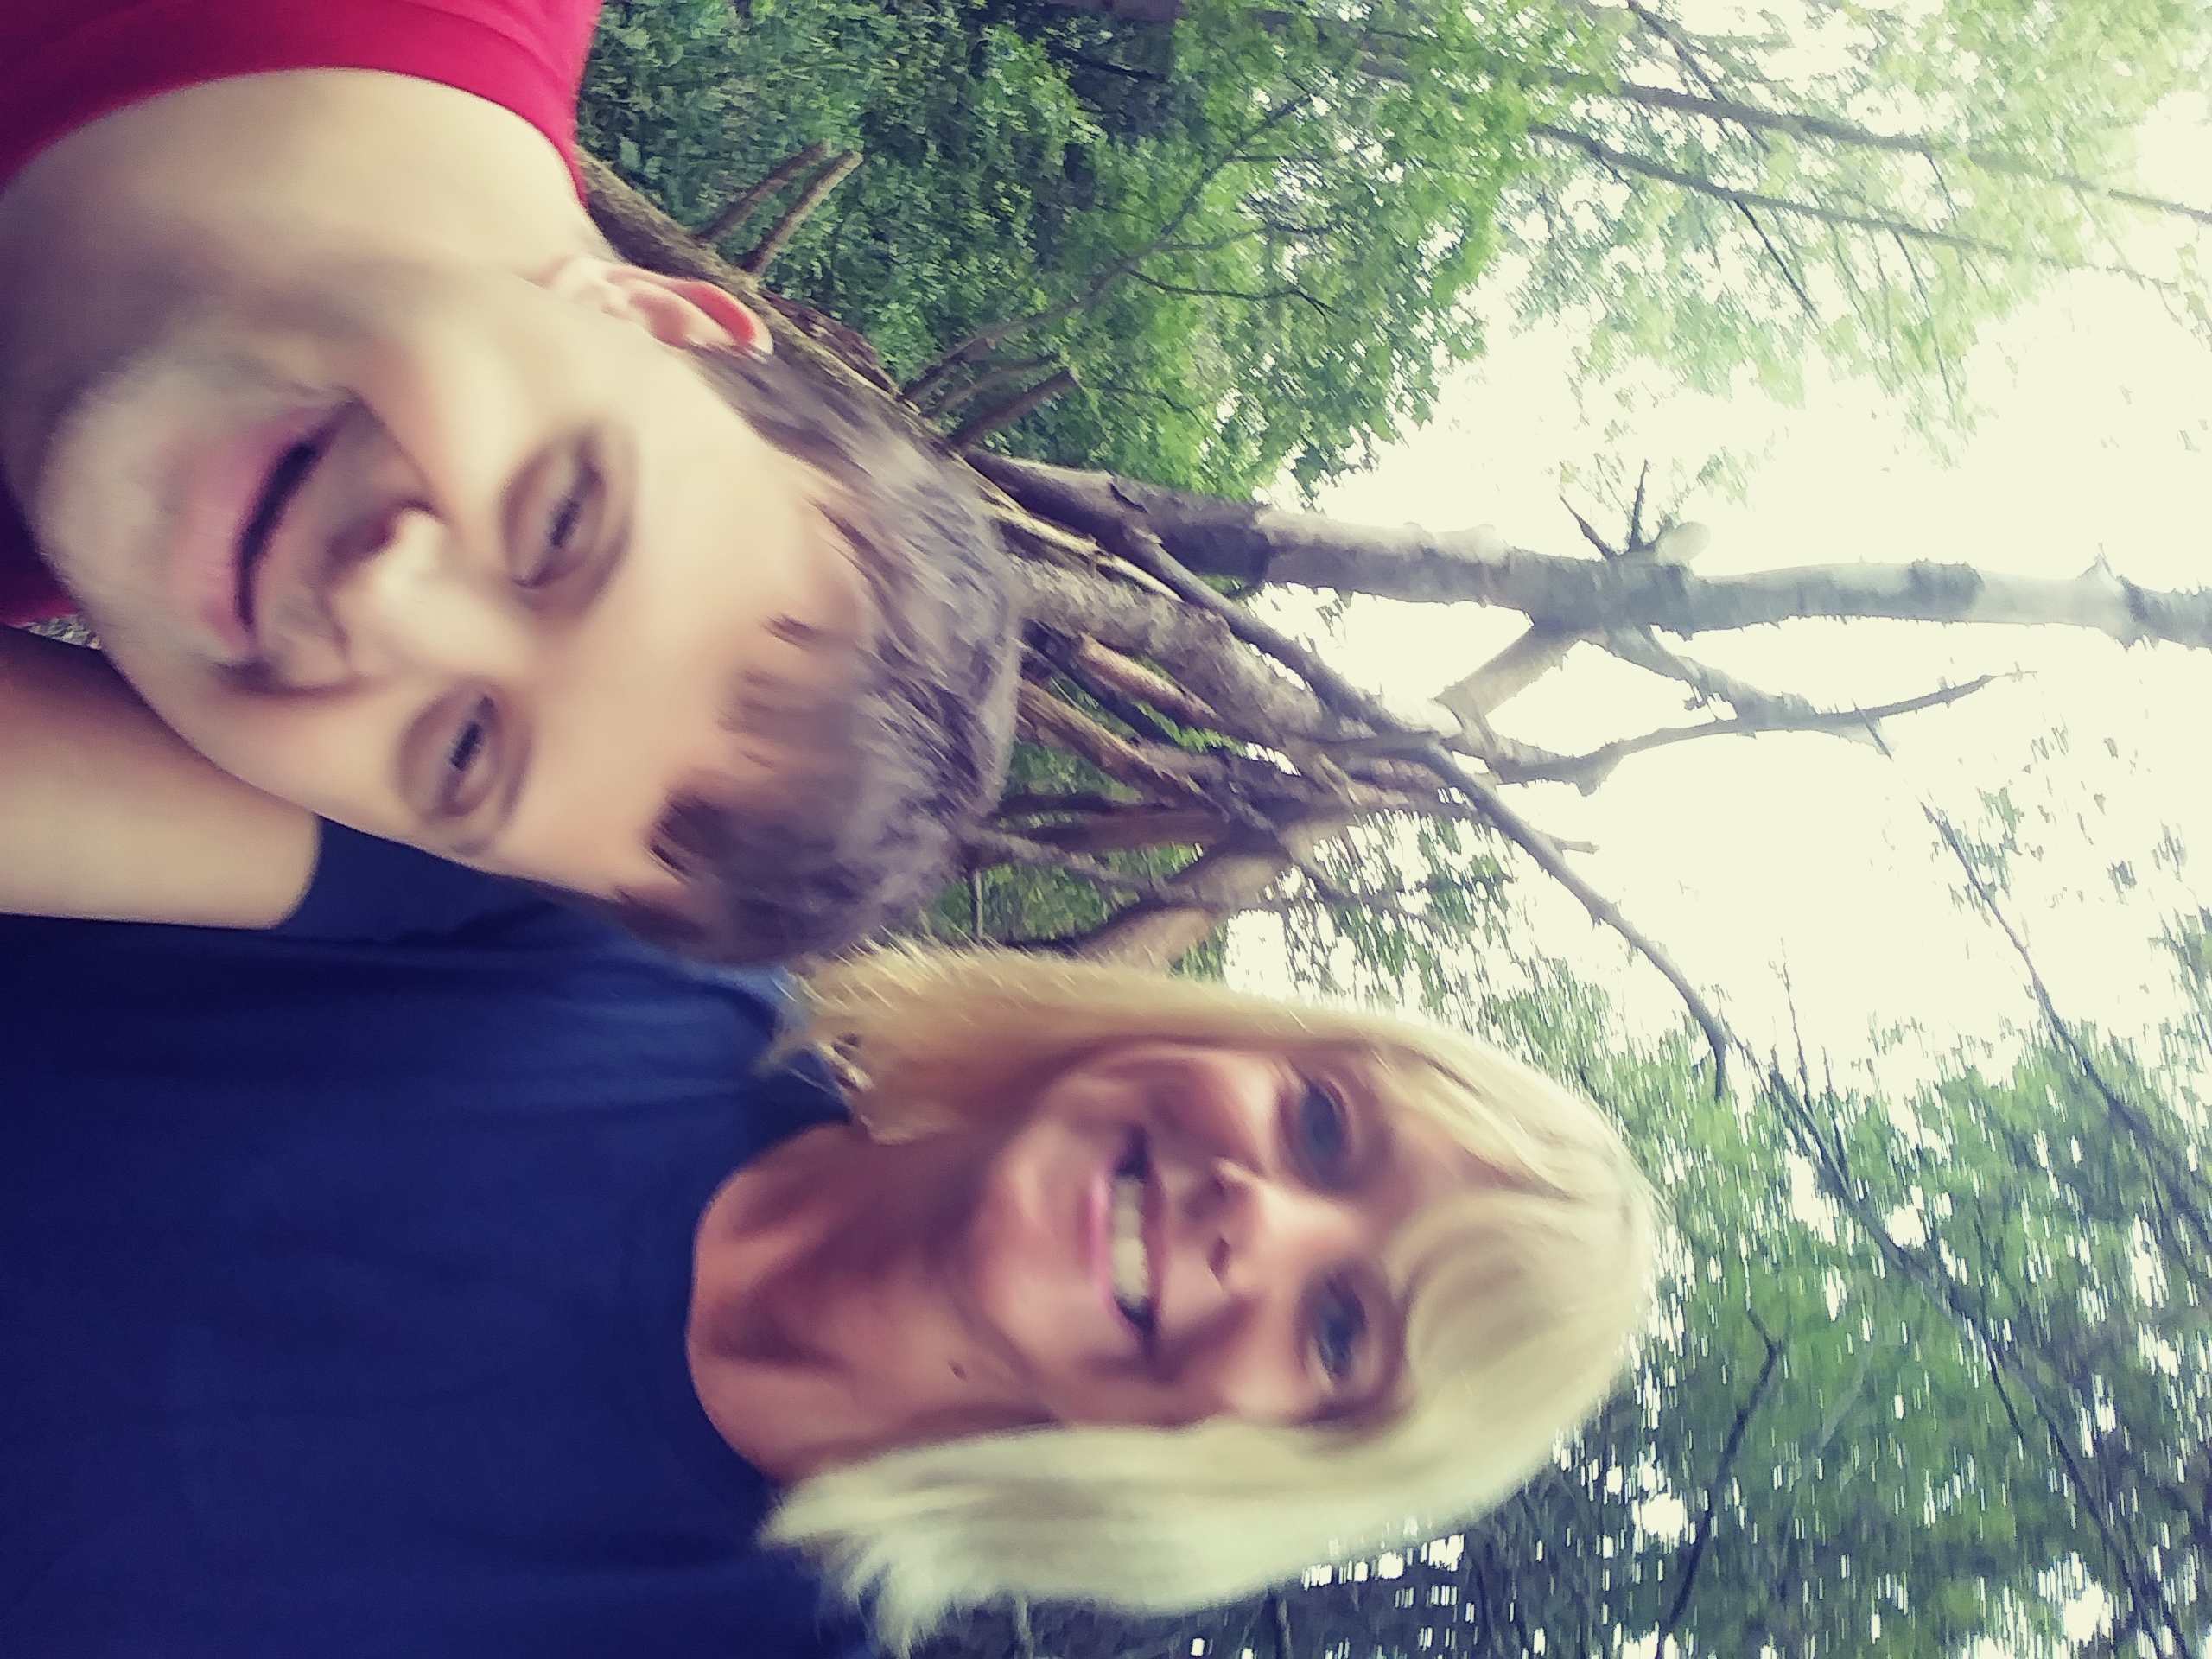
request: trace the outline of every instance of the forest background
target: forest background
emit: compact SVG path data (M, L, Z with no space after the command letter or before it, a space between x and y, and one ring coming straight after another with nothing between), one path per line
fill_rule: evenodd
M1029 1655L2202 1653L2212 1631L2212 1432L2204 1387L2212 1230L2201 1084L2212 1049L2212 918L2189 896L2187 835L2130 759L2153 752L2071 689L2124 680L2170 705L2204 693L2203 639L2120 652L2146 596L2108 575L2005 614L2099 633L1795 620L1719 668L1681 645L1734 620L1407 602L1358 556L1205 558L1162 531L1219 596L1387 705L1324 754L1225 729L1223 696L1179 702L1173 659L1039 631L1025 746L997 839L927 920L936 936L1084 945L1167 921L1188 970L1412 1008L1511 1044L1621 1116L1675 1224L1654 1342L1629 1386L1527 1491L1491 1517L1198 1617L1143 1623L1039 1606L978 1617L947 1650ZM2138 166L2137 145L2208 84L2206 10L2159 0L1793 6L1783 16L1661 4L1353 3L1283 10L1202 0L615 0L604 16L583 106L585 143L707 243L864 336L914 406L1030 507L1058 486L991 454L1363 518L1403 518L1409 500L1579 539L1580 566L1680 572L1719 525L1717 566L1766 465L1757 423L1806 397L1902 432L1911 467L1968 454L2010 384L1986 341L2028 307L2147 308L2206 385L2203 195ZM1700 944L1697 893L1640 933L1577 868L1637 884L1618 842L1712 848L1740 868L1738 906L1781 910L1774 884L1887 896L1877 931L1902 963L2013 991L1937 1011L1907 967L1856 993L1809 968L1832 942L1799 928L1794 964ZM1605 839L1598 860L1389 770L1424 732L1529 790L1554 827ZM2132 1002L2077 998L2079 953L2044 977L2031 943L2090 909ZM2135 581L2193 586L2208 543L2201 517L2110 556ZM1872 806L1783 858L1740 849L1797 834L1780 804L1840 778ZM1800 596L1778 615L1991 620L1994 607ZM1357 820L1270 799L1238 771L1264 760L1363 804ZM1493 413L1421 429L1494 345ZM1923 721L1960 719L1988 767L1914 747ZM1529 687L1555 710L1507 739L1491 716ZM1680 786L1591 818L1643 769ZM1251 856L1224 802L1273 826L1266 858ZM2171 469L2212 439L2183 401ZM1842 868L1870 831L1891 850L1872 878ZM1559 487L1582 518L1535 522L1532 493ZM1576 904L1650 949L1592 944ZM1513 553L1487 526L1453 544L1478 562ZM2044 671L2041 690L1977 681L2019 664ZM2114 766L2090 777L2067 758L2102 744Z

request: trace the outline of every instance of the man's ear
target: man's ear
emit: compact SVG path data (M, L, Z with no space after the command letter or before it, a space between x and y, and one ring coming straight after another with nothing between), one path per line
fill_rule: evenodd
M755 313L715 284L703 280L678 277L588 256L579 256L563 262L543 283L554 294L638 324L663 343L683 348L720 351L736 355L766 355L772 350L772 340L764 322Z

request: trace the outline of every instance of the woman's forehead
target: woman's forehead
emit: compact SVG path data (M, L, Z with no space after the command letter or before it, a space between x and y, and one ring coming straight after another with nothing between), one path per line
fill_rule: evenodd
M1467 1147L1441 1122L1424 1112L1400 1106L1391 1113L1391 1178L1412 1211L1424 1210L1432 1205L1505 1184L1502 1171Z

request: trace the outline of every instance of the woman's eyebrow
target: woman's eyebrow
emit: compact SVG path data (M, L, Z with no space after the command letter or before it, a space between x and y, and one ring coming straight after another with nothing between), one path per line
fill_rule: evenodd
M1396 1144L1395 1119L1398 1111L1357 1068L1349 1067L1325 1071L1321 1079L1336 1092L1345 1113L1351 1136L1352 1179L1363 1185L1390 1163Z

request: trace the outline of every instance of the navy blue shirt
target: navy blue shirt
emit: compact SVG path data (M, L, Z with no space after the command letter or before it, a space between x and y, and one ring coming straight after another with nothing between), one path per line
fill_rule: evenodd
M842 1111L815 1072L759 1071L782 991L778 980L678 962L519 888L334 829L312 891L290 924L266 933L0 917L0 1654L175 1659L812 1656L847 1650L859 1633L791 1559L752 1543L772 1491L711 1428L691 1388L683 1347L696 1220L722 1180L765 1147Z

